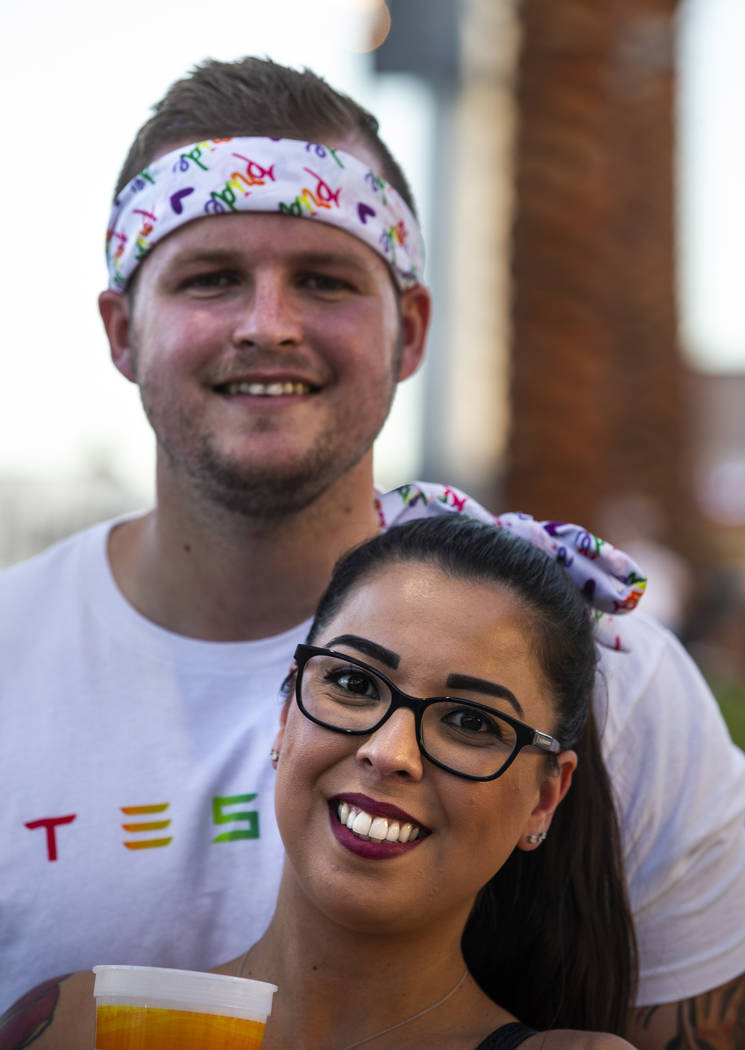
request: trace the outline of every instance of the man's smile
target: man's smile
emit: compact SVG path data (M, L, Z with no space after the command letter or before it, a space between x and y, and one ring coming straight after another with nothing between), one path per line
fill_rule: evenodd
M292 395L305 395L311 393L312 388L307 384L302 382L282 381L263 382L251 381L234 381L217 385L215 389L220 393L231 395L247 394L252 396L269 397Z

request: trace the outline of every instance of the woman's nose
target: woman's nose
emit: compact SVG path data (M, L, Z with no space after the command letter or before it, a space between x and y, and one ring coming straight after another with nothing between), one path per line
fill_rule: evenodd
M240 310L233 329L233 341L240 346L255 346L262 349L277 349L295 347L302 340L302 327L298 304L294 301L291 288L287 284L286 278L280 272L270 271L256 276L244 299L241 300Z
M421 779L423 772L423 760L416 737L416 726L413 711L399 709L377 730L366 737L357 752L357 758L364 764L384 776L399 775L415 780Z

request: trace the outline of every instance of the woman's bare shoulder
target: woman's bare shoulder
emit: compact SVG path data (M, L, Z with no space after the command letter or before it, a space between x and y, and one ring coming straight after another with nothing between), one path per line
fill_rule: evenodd
M94 975L89 971L80 971L43 982L26 993L0 1017L0 1050L13 1050L33 1046L34 1050L77 1050L81 1047L95 1045L95 1001L93 995Z
M621 1037L607 1033L572 1030L554 1030L539 1034L524 1042L525 1050L636 1050L633 1046Z

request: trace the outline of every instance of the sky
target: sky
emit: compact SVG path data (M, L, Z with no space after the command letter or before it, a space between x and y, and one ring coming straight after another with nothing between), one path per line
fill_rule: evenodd
M374 110L380 118L383 133L410 176L427 232L427 157L431 155L434 117L425 89L409 78L373 78L370 56L362 53L376 0L252 0L233 5L153 0L144 5L109 4L96 0L37 0L32 4L3 4L0 31L4 44L0 83L6 139L0 173L4 243L2 258L2 382L0 386L0 473L37 477L82 473L107 462L118 476L146 496L152 484L153 440L142 416L136 391L112 367L95 303L106 278L102 249L111 191L127 145L168 85L204 56L230 59L249 52L312 68ZM745 368L745 296L741 292L745 238L745 127L739 107L745 92L745 68L740 59L745 36L744 0L688 0L681 47L689 73L680 90L681 328L701 367L712 369ZM402 386L394 416L381 444L381 455L396 458L402 480L416 474L417 448L416 423L421 394L420 378Z
M683 8L679 55L685 74L679 78L679 160L678 183L680 221L679 238L679 290L682 334L692 360L702 369L714 371L745 370L745 120L742 113L745 96L745 0L687 0Z

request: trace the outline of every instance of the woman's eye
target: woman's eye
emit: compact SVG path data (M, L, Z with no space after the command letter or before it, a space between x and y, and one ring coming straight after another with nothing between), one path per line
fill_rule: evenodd
M339 689L356 696L376 697L378 693L374 680L362 672L354 670L348 670L346 671L336 672L331 679L331 683Z
M501 737L502 733L501 728L497 720L479 712L468 709L459 709L450 712L444 720L450 726L464 733L473 734L494 734Z
M459 727L459 728L473 732L483 732L487 731L489 727L483 717L472 712L458 712L450 717L450 723Z

